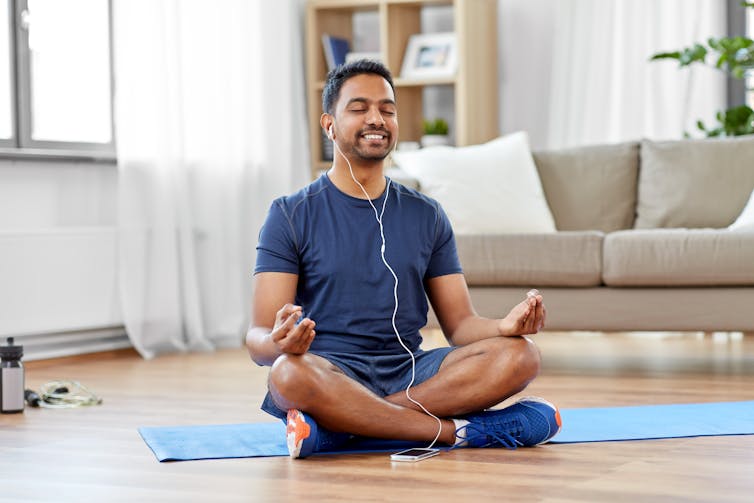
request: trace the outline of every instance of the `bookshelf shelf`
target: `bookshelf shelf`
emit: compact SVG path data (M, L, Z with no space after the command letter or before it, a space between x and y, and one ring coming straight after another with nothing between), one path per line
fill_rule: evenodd
M395 87L413 87L420 86L418 87L438 85L454 85L456 82L456 78L452 77L431 79L427 78L423 79L406 79L398 77L393 77Z
M309 137L312 156L312 177L318 176L322 169L327 169L332 162L324 157L324 139L319 123L321 108L321 95L328 70L321 41L322 34L354 40L353 15L359 12L375 12L379 20L380 56L393 74L399 111L400 135L402 140L419 141L425 112L423 105L423 90L432 86L452 86L454 97L454 122L450 125L455 134L456 144L460 146L480 143L499 136L498 119L497 29L497 0L309 0L307 6L306 71ZM400 71L410 35L422 32L421 19L422 9L438 5L451 7L458 52L458 69L454 77L411 79L400 78Z

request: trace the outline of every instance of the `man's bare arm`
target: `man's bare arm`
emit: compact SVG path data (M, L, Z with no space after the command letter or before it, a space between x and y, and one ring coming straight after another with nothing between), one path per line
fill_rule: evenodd
M451 274L428 279L427 284L428 296L445 335L449 342L454 345L464 345L487 338L499 336L513 336L535 334L544 326L546 312L541 295L537 294L529 297L518 304L503 319L491 319L478 316L473 307L464 276L460 274Z
M302 307L293 305L298 279L297 274L270 272L255 275L255 285L252 303L252 323L246 335L246 346L253 361L260 365L271 365L282 353L301 354L307 351L315 335L315 323L307 317L299 322L302 315Z

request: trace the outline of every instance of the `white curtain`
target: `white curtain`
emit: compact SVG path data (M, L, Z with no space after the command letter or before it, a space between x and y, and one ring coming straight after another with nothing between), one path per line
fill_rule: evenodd
M556 2L556 20L553 39L553 63L550 81L548 147L559 147L650 138L681 138L684 131L694 133L696 120L700 118L709 123L717 110L725 108L725 77L720 71L697 66L680 70L676 61L648 62L653 53L670 51L725 34L725 2L717 0L568 0Z
M115 84L115 116L119 178L119 267L124 321L133 345L146 359L163 352L205 350L226 346L239 346L248 323L251 281L257 235L271 200L306 182L309 177L301 45L302 3L297 0L274 2L235 0L114 0L113 5Z

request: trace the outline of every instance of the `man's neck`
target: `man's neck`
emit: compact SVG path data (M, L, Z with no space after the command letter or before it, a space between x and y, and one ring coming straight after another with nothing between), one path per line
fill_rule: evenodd
M357 183L354 182L354 177L364 188L368 194L370 199L377 199L385 190L386 182L383 172L383 161L376 161L366 164L359 164L352 161L353 178L347 162L338 155L338 158L327 174L332 183L340 190L350 196L362 199L366 199L364 193Z

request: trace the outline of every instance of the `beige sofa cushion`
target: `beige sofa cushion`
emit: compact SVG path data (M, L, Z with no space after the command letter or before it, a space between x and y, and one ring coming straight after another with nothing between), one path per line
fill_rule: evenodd
M644 140L641 144L641 168L639 176L636 228L656 228L661 227L722 228L732 223L742 210L754 186L754 137L672 141L659 142Z
M710 229L653 229L643 230L618 231L605 236L603 253L604 261L603 280L607 286L718 286L751 285L754 281L754 232L740 232Z
M533 156L539 172L544 191L558 230L600 230L604 232L632 228L634 222L639 161L639 146L637 142L583 147L560 150L535 152Z
M604 234L596 231L585 232L562 232L548 234L456 235L459 256L467 282L470 286L499 285L513 286L517 285L530 286L593 286L601 284L602 244Z

